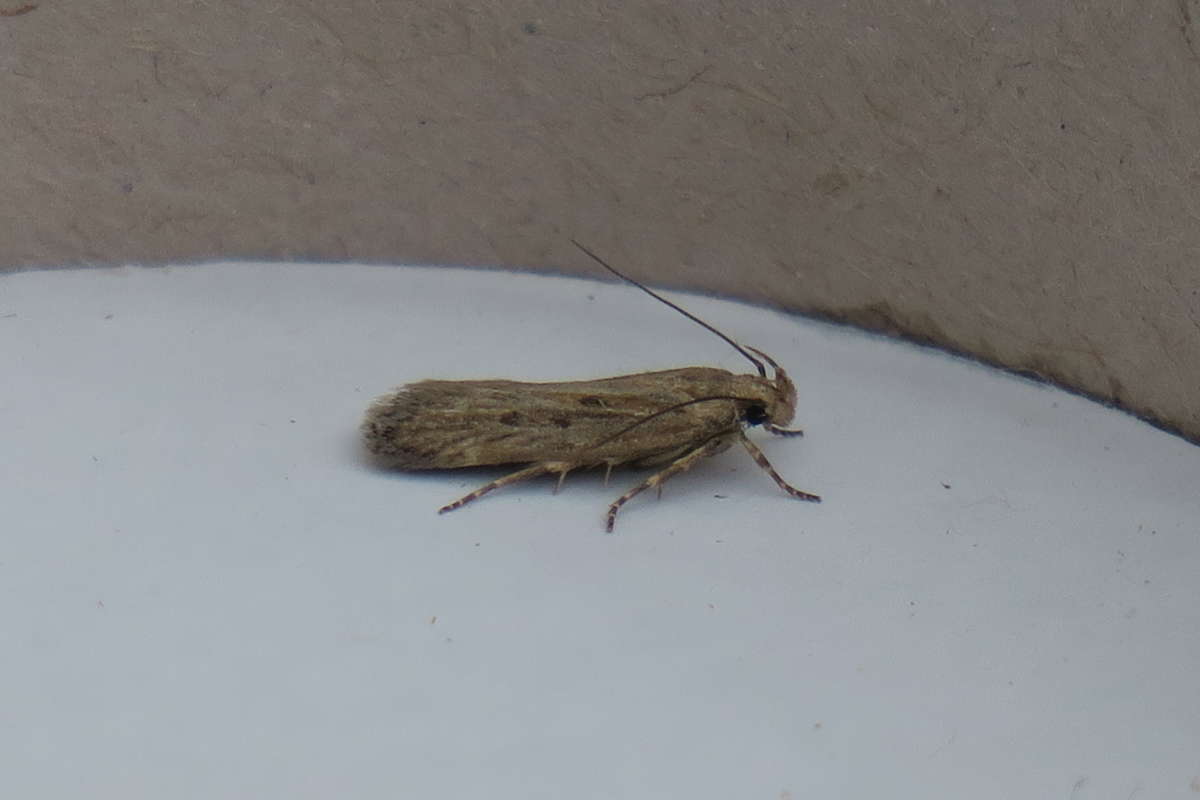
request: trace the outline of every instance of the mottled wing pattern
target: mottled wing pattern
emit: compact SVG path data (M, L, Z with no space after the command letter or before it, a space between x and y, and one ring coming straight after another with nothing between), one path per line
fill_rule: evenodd
M656 413L691 400L728 393L731 373L715 368L696 367L581 382L531 383L502 380L468 381L424 381L406 386L379 399L369 410L362 427L368 449L388 465L410 469L434 469L558 460L576 461L580 465L656 463L720 433L738 429L737 407L730 401L711 401L692 404L647 420Z

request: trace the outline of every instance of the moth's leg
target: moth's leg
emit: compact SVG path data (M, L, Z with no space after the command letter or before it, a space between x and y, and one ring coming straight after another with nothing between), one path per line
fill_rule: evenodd
M496 489L547 473L554 472L560 473L560 480L573 465L566 462L544 462L528 467L495 480L481 487L457 500L442 507L438 510L439 514L454 510Z
M555 495L560 491L566 477L572 465L564 465L558 472L559 476L553 491ZM550 471L557 471L551 469Z
M668 479L688 469L700 460L720 452L730 446L730 439L724 435L713 439L679 457L663 469L628 491L613 503L607 513L606 531L610 532L614 529L616 515L622 506L631 499L647 489L658 488L661 494L661 486Z
M763 424L764 429L773 434L788 437L802 437L805 432L801 429L789 429L776 426L769 422Z
M784 480L771 465L761 450L748 439L743 432L739 431L738 435L742 443L751 456L760 467L769 474L779 487L792 496L805 501L821 502L820 496L799 490L793 487Z

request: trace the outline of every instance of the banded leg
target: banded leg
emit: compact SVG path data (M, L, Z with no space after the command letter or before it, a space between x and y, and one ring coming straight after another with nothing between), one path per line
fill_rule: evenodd
M612 532L617 513L624 504L645 490L652 488L658 488L661 494L661 485L670 478L688 469L701 460L722 451L730 445L730 440L726 435L711 439L693 450L686 453L661 470L628 491L614 502L608 509L606 521L606 531Z
M799 499L812 502L821 502L820 496L796 489L786 482L777 472L769 462L761 450L748 439L743 432L739 431L738 435L743 445L757 464L772 477L778 486L790 495Z
M560 473L560 483L573 465L567 462L545 462L533 465L490 482L455 501L444 506L437 510L439 514L454 510L496 489L547 473Z

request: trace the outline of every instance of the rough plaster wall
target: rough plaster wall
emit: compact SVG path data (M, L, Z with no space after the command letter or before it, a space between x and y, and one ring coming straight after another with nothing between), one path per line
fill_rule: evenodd
M576 235L641 277L664 284L695 285L923 338L1113 400L1200 439L1200 0L1079 3L906 0L852 3L622 2L184 2L44 0L0 11L1 266L186 261L229 257L508 264L595 273L566 240Z

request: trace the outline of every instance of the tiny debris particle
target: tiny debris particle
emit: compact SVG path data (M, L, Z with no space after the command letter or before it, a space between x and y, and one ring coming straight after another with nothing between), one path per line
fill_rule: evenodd
M432 625L436 624L437 620L438 619L436 615L432 615L429 621L429 624Z
M943 488L947 490L951 489L951 485L948 483L943 482L940 484L944 487Z
M38 8L38 4L22 4L24 5L9 9L0 9L0 17L13 17L26 14Z

